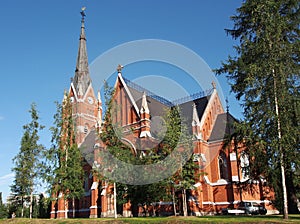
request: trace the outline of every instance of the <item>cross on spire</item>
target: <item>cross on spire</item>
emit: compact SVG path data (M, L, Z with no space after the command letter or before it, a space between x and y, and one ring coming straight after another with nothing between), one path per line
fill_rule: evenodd
M123 68L123 66L119 64L117 68L118 73L122 73L121 72Z
M227 96L225 102L226 100L226 110L228 114L229 112L229 103L228 98Z
M81 13L82 19L83 21L84 19L84 18L86 15L84 11L85 11L86 7L82 7L81 10L80 15Z
M216 89L216 84L213 80L212 83L211 83L213 87L213 89Z

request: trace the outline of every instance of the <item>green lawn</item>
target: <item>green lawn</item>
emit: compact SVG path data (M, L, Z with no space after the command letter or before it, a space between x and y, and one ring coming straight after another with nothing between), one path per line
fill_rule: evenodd
M214 216L192 217L159 217L151 218L153 217L143 218L120 218L116 219L110 218L88 219L71 219L63 220L35 219L22 219L18 218L12 219L4 219L0 220L0 223L27 223L46 224L51 223L62 224L75 223L79 224L92 223L134 223L132 224L145 223L258 223L262 224L266 223L300 223L300 215L290 215L289 220L283 220L281 216Z

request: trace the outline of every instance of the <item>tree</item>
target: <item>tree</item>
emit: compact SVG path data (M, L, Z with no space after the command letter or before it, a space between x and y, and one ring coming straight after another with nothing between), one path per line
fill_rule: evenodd
M183 215L188 216L187 209L188 211L187 204L186 189L194 189L195 179L195 173L197 166L193 159L193 144L192 135L189 134L187 126L185 121L180 116L181 111L179 107L173 107L167 112L166 117L166 124L167 130L164 138L161 145L168 151L172 151L179 147L181 153L176 155L179 160L179 166L176 173L172 176L170 182L174 183L177 187L182 193L183 211Z
M40 163L39 159L44 148L43 144L39 144L39 131L45 127L39 124L39 116L34 103L32 102L30 112L32 121L28 124L23 126L24 132L21 140L21 144L19 152L13 159L14 166L11 170L15 173L15 177L12 187L11 185L11 190L16 197L21 199L19 201L22 207L22 212L21 216L23 217L24 201L30 197L30 218L32 218L33 195L35 184L36 184L40 174Z
M50 202L49 198L45 198L43 194L41 194L39 195L38 206L38 218L50 218L51 200Z
M63 196L65 208L65 218L67 218L68 204L68 200L72 199L73 209L73 216L74 218L75 206L75 199L78 199L82 197L84 192L83 185L83 177L84 173L83 168L83 159L80 151L76 143L75 126L72 115L72 106L69 95L65 94L62 106L57 102L57 111L54 117L54 127L51 128L52 136L52 146L45 154L46 159L43 166L44 179L48 185L52 196L56 196L61 193Z
M281 180L281 192L277 192L276 197L283 197L283 218L288 219L288 208L287 187L293 190L292 179L295 173L292 169L299 165L299 159L295 159L299 149L299 97L299 75L299 2L295 0L246 0L237 11L237 15L231 17L234 23L234 28L226 30L228 34L239 41L239 45L235 47L237 55L233 57L229 56L227 62L223 63L221 68L216 70L217 74L227 73L227 77L231 80L231 88L238 100L243 99L245 123L244 129L252 136L245 136L244 140L250 154L256 158L250 166L252 171L256 170L255 176L263 175L267 177L270 182ZM295 207L293 201L289 200L289 208ZM282 176L274 178L274 170ZM260 168L258 164L264 164ZM267 161L262 161L265 157Z
M0 192L0 219L7 218L8 216L8 209L6 205L4 203L3 205L2 198L2 192Z

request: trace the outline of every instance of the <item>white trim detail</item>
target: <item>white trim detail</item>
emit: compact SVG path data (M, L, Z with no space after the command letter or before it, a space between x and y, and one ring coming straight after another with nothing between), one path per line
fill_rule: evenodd
M65 210L58 210L57 213L65 213ZM69 212L69 210L66 211Z
M202 130L204 125L205 125L206 117L207 117L209 113L208 112L211 108L213 100L214 99L217 97L217 90L215 89L214 88L213 92L210 97L206 107L203 113L200 123L200 130ZM222 109L220 112L221 114L224 110L222 105L221 103Z
M102 197L103 196L106 195L106 189L103 189L101 192Z
M221 202L217 202L205 201L207 202L202 202L203 205L229 205L233 203L231 202L225 202L227 201Z
M93 182L92 187L91 185L91 190L94 190L98 188L98 182Z
M237 160L236 155L236 153L230 153L230 161L236 161Z
M201 186L201 184L202 183L198 182L197 183L193 185L193 186L197 188Z
M146 137L152 137L151 133L149 132L151 131L143 131L141 132L139 137L141 138Z
M235 182L239 182L239 180L238 176L232 176L232 181Z
M119 71L118 75L118 79L119 78L124 88L127 93L129 98L135 109L137 113L138 117L140 117L140 112L137 106L135 101L134 100L133 95L132 97L131 93L128 88L127 85L122 77L122 75ZM117 81L115 84L115 89L116 87Z
M140 113L143 114L143 113L150 114L150 112L147 101L146 97L146 93L144 92L143 91L142 99L142 103Z
M228 185L231 184L227 181L223 179L219 179L217 182L213 183L210 182L208 178L209 177L205 175L204 178L204 179L206 183L207 184L211 186L217 186L224 185Z

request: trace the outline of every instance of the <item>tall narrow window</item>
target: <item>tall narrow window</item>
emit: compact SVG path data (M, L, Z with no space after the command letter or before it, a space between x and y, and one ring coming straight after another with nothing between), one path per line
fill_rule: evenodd
M220 180L221 179L228 179L228 165L226 157L226 154L224 152L220 152L218 159L219 167Z
M250 168L249 163L250 165L249 160L249 155L247 153L243 152L242 152L240 157L241 167L242 179L249 179Z
M88 192L89 190L89 176L87 172L85 172L84 177L84 184L83 185L85 192Z

